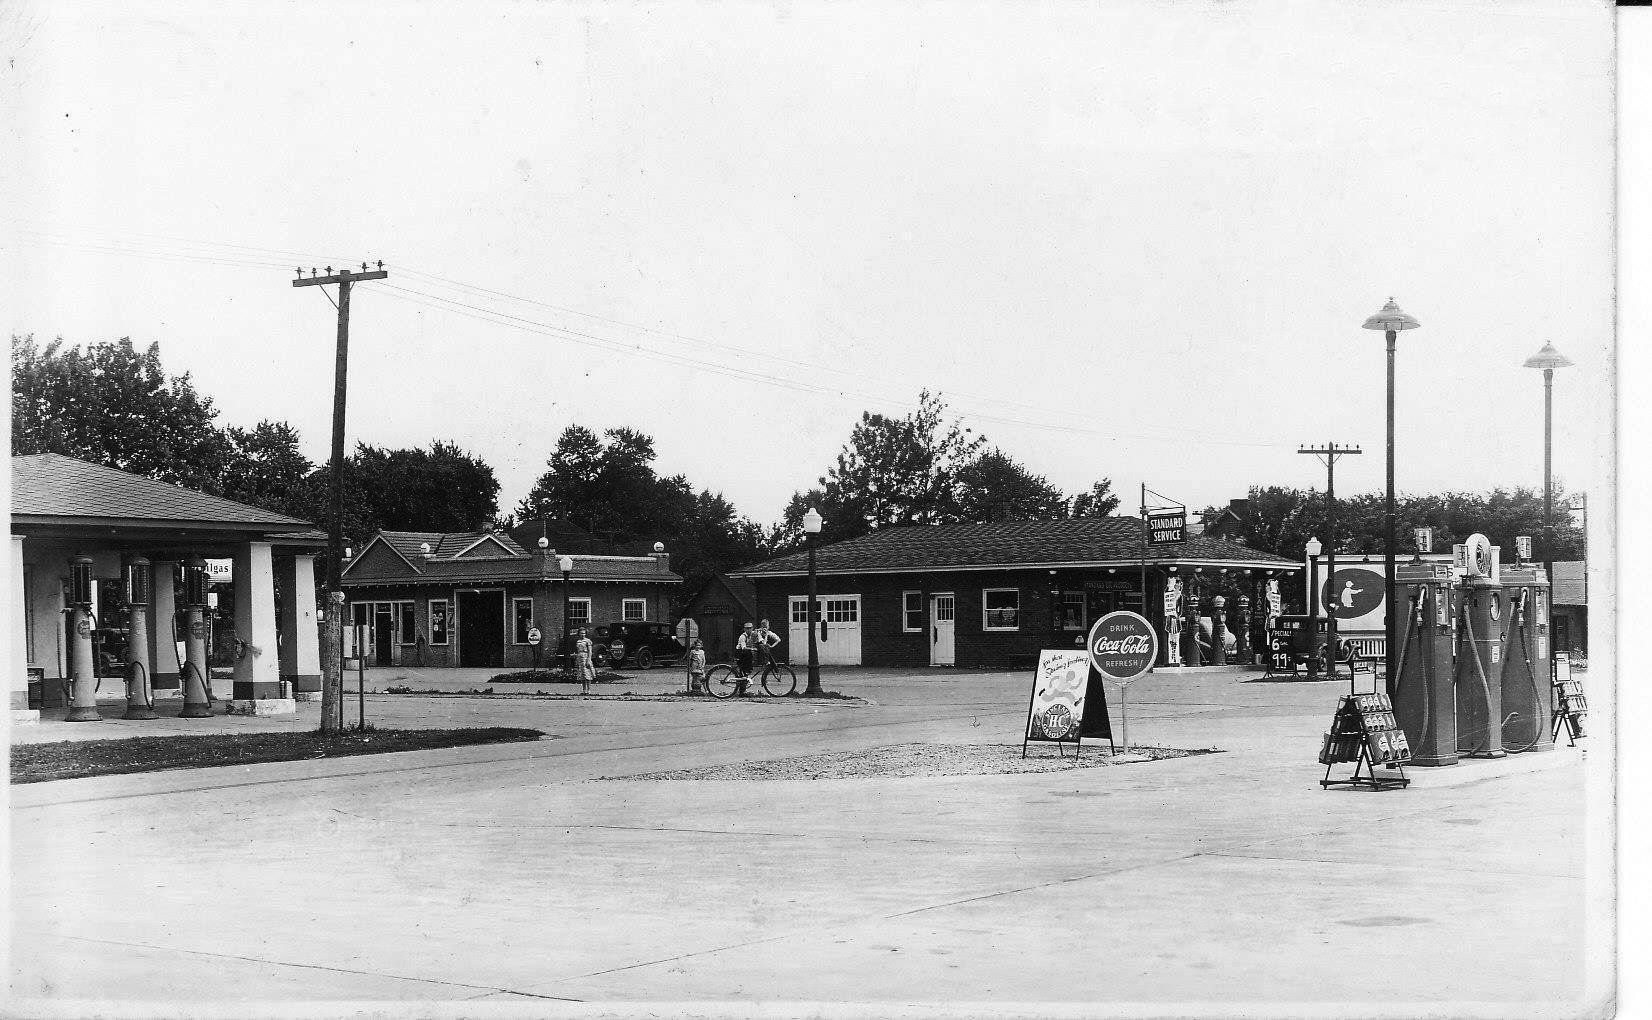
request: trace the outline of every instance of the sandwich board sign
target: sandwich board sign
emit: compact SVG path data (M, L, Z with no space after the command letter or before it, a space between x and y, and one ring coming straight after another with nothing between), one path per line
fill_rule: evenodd
M1085 649L1041 650L1030 695L1023 742L1023 758L1030 742L1054 742L1060 745L1070 741L1081 751L1083 736L1103 736L1111 740L1104 693L1092 667Z

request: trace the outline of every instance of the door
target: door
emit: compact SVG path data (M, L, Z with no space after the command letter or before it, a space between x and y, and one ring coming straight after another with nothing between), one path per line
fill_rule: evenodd
M506 632L506 612L503 592L459 592L458 597L458 632L460 647L460 665L466 667L502 667Z
M393 644L396 632L390 603L379 603L375 606L372 632L373 666L393 666Z
M861 665L861 626L860 617L861 597L856 594L824 596L819 597L817 645L818 662L823 665ZM790 599L788 638L788 659L792 665L806 664L808 660L807 596L795 596Z
M930 597L929 615L931 624L931 647L930 664L937 666L955 666L955 596L951 594L937 594Z

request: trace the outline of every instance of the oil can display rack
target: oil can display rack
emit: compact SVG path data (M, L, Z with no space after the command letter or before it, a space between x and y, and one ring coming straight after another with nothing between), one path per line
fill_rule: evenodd
M1331 729L1324 736L1319 762L1326 765L1326 774L1319 784L1324 788L1335 786L1361 787L1378 791L1406 787L1410 781L1404 774L1403 763L1411 758L1409 745L1394 715L1391 702L1385 693L1343 695L1339 700ZM1354 763L1352 776L1342 779L1331 779L1331 770L1336 764ZM1378 766L1399 771L1399 776L1379 776L1375 770Z

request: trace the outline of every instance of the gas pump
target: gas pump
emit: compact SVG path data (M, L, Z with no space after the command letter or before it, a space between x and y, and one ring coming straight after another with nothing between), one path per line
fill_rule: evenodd
M1457 752L1464 757L1504 757L1501 669L1502 662L1501 621L1505 608L1505 595L1499 582L1493 578L1494 556L1491 545L1484 535L1474 534L1465 545L1465 578L1459 592L1457 617L1459 621L1455 675L1458 724Z
M125 567L125 598L129 608L128 638L126 660L127 706L123 719L158 719L153 707L153 695L147 665L150 659L148 622L151 602L150 562L142 556L134 556Z
M185 661L182 667L184 702L179 718L202 718L211 716L211 697L207 653L207 633L205 617L209 601L207 567L204 560L194 556L184 564L183 612L185 624Z
M1500 682L1502 706L1505 716L1502 726L1502 748L1511 752L1552 750L1553 744L1550 726L1552 696L1550 691L1547 622L1548 580L1540 566L1522 564L1500 570L1507 611L1503 614Z
M1392 700L1394 712L1412 750L1411 765L1442 766L1457 764L1457 707L1453 681L1452 570L1449 564L1417 562L1396 564L1397 642Z
M66 721L100 721L101 717L97 705L97 680L92 640L93 624L93 597L92 558L84 554L78 554L70 559L70 582L67 610L69 628L69 668L71 683L71 699Z

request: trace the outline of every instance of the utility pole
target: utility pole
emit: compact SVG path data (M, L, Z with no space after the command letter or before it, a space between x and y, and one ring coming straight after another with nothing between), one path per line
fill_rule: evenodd
M329 530L323 665L321 728L324 733L343 729L343 619L344 599L341 587L343 482L349 311L351 288L357 282L385 279L388 275L381 260L372 272L364 261L359 272L342 268L335 274L331 266L326 267L326 275L318 275L313 267L308 278L299 269L293 287L338 285L338 310L330 484L331 512Z
M1321 447L1300 447L1298 453L1318 456L1327 467L1327 512L1325 549L1327 553L1327 565L1324 583L1328 588L1333 585L1336 567L1335 502L1334 487L1334 464L1340 456L1363 454L1358 446L1340 446L1333 442ZM1322 599L1327 615L1327 631L1326 644L1328 664L1328 671L1334 680L1336 674L1337 652L1337 617L1335 607L1331 598ZM1353 677L1351 668L1350 679L1352 693ZM1315 621L1312 626L1318 627Z

